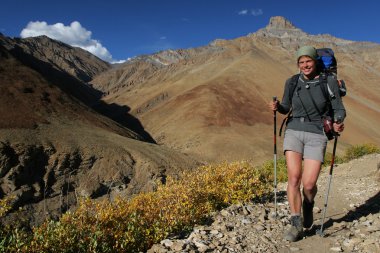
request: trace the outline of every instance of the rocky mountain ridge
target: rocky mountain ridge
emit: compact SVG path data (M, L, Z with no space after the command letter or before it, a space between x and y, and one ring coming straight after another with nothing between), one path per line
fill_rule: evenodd
M343 136L344 147L362 142L380 143L380 134L373 126L378 124L378 110L376 106L380 101L378 84L380 67L380 45L375 43L355 42L336 38L330 35L311 35L304 32L282 17L273 17L267 26L254 33L231 40L218 39L203 47L184 50L169 50L138 58L98 75L91 81L92 85L106 94L103 98L104 102L126 105L131 108L131 114L138 118L147 130L157 142L208 161L250 159L259 160L270 155L270 138L264 139L264 136L271 136L271 116L264 105L275 95L281 98L284 81L297 72L294 56L296 49L301 45L309 44L318 47L331 47L335 52L338 60L339 76L348 83L349 95L344 99L349 112L347 134ZM369 128L363 129L360 123L363 120ZM359 112L366 111L365 117Z
M77 47L73 47L60 41L54 40L46 36L40 36L22 39L16 38L13 39L0 35L0 40L3 46L5 46L7 50L21 50L25 53L44 62L52 64L54 68L65 72L75 77L79 80L85 82L92 80L95 75L105 71L111 67L111 64L100 59L90 53L89 52Z

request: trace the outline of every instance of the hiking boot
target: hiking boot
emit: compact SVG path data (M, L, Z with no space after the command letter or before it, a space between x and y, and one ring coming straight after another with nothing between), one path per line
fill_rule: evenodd
M297 215L298 216L291 216L291 221L290 219L291 225L291 226L289 230L285 232L284 239L291 242L294 242L302 238L303 234L303 229L302 225L301 216Z
M310 202L305 198L304 199L302 204L303 216L303 227L306 228L310 228L313 224L313 213L314 201Z

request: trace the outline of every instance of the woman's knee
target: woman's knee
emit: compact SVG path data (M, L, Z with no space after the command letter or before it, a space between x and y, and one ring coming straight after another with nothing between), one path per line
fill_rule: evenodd
M303 185L303 190L308 192L312 192L316 190L317 188L317 187L316 183L312 182L305 182Z
M299 188L301 184L301 178L296 176L293 177L289 177L288 175L288 185L293 188Z

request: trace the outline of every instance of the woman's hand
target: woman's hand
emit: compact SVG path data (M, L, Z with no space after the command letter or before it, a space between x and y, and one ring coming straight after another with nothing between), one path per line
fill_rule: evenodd
M268 108L272 111L277 111L279 102L278 100L273 101L273 100L268 103Z
M334 122L333 124L333 128L336 133L341 132L344 130L344 123L340 123Z

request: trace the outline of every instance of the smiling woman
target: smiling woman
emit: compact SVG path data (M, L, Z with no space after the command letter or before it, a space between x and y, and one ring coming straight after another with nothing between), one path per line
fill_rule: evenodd
M317 70L317 58L318 58L316 50L312 47L308 46L305 46L300 48L297 52L298 64L298 66L300 70L304 75L307 79L311 80L312 79L317 75L318 75Z
M316 49L311 46L304 46L299 48L296 54L297 64L301 73L287 80L283 97L282 102L276 101L270 101L269 106L270 110L279 112L285 114L292 110L292 116L289 118L285 133L283 148L286 158L288 177L288 181L287 194L291 212L291 227L285 234L285 239L289 241L296 241L302 238L303 234L303 228L310 228L313 224L313 213L314 199L317 193L317 182L321 167L324 162L324 157L328 140L323 128L322 118L329 112L329 108L332 107L334 119L340 119L340 121L334 123L334 131L339 132L343 131L344 127L343 121L345 117L345 110L341 100L336 77L330 76L327 77L329 83L333 82L334 85L330 85L335 97L326 99L323 94L321 86L326 84L318 76L322 74L317 66L318 55ZM296 85L294 89L289 87ZM303 188L301 193L301 183Z

